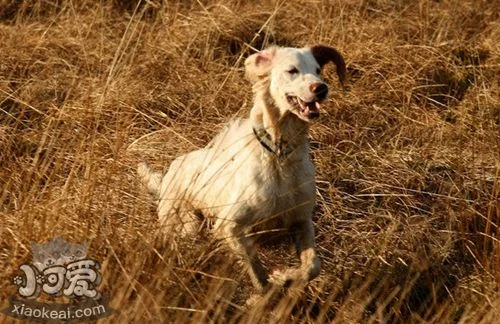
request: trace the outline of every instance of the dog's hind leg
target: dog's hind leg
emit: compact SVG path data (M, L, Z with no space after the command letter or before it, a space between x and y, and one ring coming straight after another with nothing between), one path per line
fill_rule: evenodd
M162 173L157 171L153 171L146 162L139 163L137 168L137 172L141 180L146 186L148 191L154 198L156 200L159 198L161 181L162 181Z
M161 180L159 192L158 205L158 214L161 225L165 232L172 234L183 236L196 233L199 227L199 218L197 216L189 194L189 168L189 161L183 156L173 161L168 171Z

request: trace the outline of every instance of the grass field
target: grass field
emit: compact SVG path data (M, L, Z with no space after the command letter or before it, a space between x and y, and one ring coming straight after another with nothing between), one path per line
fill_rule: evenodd
M166 1L98 0L0 0L0 308L4 308L16 289L10 280L20 265L31 260L30 241L44 242L60 234L70 242L88 242L88 255L102 263L100 291L109 295L111 305L118 313L103 322L249 322L335 322L340 323L375 322L494 323L500 313L499 281L500 277L500 18L498 1L443 1L335 0L298 1L180 0ZM277 291L266 301L246 309L245 302L252 294L250 280L231 254L210 236L161 244L154 206L135 176L136 163L144 159L157 168L164 168L178 155L206 145L224 123L235 117L247 117L253 101L249 82L244 78L243 61L251 53L270 44L304 46L318 43L334 46L344 54L348 67L347 90L340 90L332 66L323 73L332 90L319 121L311 129L312 155L317 168L317 206L314 217L322 266L321 275L304 290ZM269 270L295 265L294 253L287 243L265 244L259 249Z

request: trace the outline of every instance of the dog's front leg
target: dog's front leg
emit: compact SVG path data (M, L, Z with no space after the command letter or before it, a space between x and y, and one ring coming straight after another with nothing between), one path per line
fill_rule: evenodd
M262 291L266 289L268 282L268 274L257 254L255 243L253 238L237 227L230 228L226 228L226 239L231 249L236 252L238 256L242 259L244 265L247 269L254 287Z
M320 261L315 248L315 234L312 219L307 219L309 220L294 224L291 229L294 234L295 242L298 256L301 262L301 266L300 268L303 275L303 279L309 281L317 277L320 271Z
M320 261L315 248L314 230L312 220L309 219L295 223L291 226L290 231L294 236L298 256L301 263L300 268L296 269L288 269L284 271L275 271L272 275L271 281L272 283L284 286L288 286L294 282L298 283L300 285L305 284L319 275L320 271Z

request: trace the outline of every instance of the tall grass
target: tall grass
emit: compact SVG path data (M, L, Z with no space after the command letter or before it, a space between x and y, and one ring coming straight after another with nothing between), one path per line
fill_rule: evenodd
M77 243L88 239L90 256L102 262L103 283L100 287L118 313L105 321L114 322L425 322L493 323L500 309L498 286L500 263L499 237L500 117L500 32L498 4L488 1L394 1L376 0L344 1L263 1L256 3L235 0L173 1L0 0L0 216L0 307L16 292L10 280L20 264L31 259L29 241L42 242L59 235ZM250 308L244 303L253 294L249 280L230 252L208 235L192 240L161 242L154 207L136 179L135 166L143 158L160 169L181 154L206 145L224 123L234 117L247 115L252 103L250 87L244 76L241 63L248 54L271 44L298 46L319 43L333 45L345 55L348 66L348 91L332 90L319 122L311 130L312 154L317 168L318 204L314 217L322 266L321 275L304 290L277 290ZM262 245L260 251L270 270L295 264L294 257L286 242ZM333 68L324 72L333 90L338 87Z

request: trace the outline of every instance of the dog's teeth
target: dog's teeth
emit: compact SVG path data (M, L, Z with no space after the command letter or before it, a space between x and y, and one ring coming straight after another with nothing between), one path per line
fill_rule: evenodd
M299 105L301 112L304 112L307 108L306 104L301 100L297 98L297 101Z

